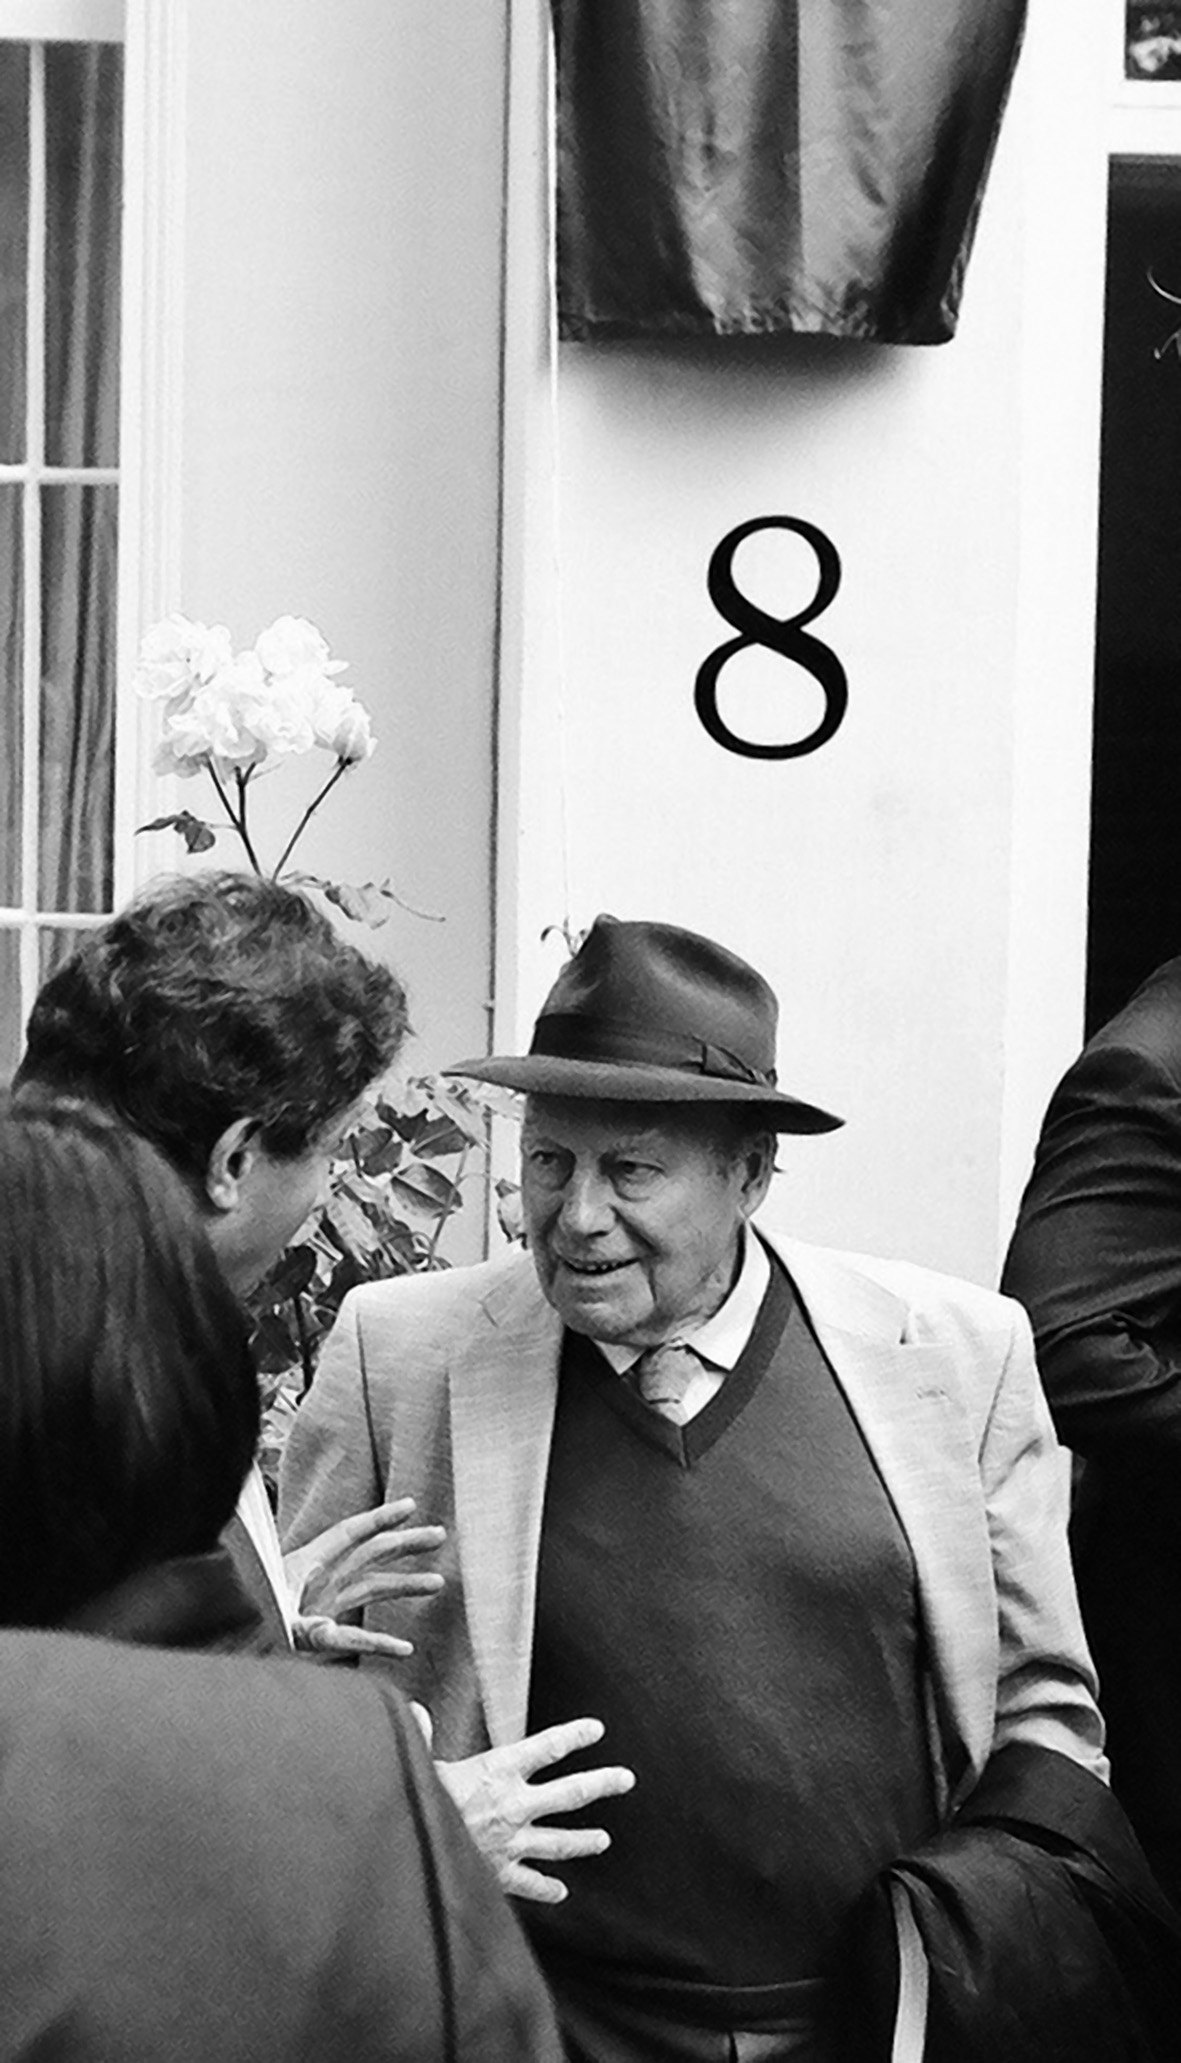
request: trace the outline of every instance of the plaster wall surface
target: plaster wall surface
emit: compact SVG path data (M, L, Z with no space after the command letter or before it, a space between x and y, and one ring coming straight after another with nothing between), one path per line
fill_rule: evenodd
M192 0L188 6L182 588L177 604L193 616L227 623L241 645L281 612L315 620L372 714L379 750L333 794L297 855L307 870L357 882L391 879L400 896L439 922L395 910L384 930L356 935L404 974L418 1037L410 1062L428 1067L485 1047L490 978L492 755L499 440L504 12L479 0L250 0ZM317 753L271 777L257 792L260 840L272 860L329 763Z
M766 971L781 997L781 1081L846 1116L839 1135L783 1143L777 1212L804 1235L993 1281L1046 1092L1077 1043L1081 1016L1103 215L1103 28L1095 7L1069 47L1036 8L985 202L956 341L938 348L888 348L812 340L560 347L556 381L535 383L534 503L553 507L550 555L532 546L537 609L557 591L556 625L524 669L514 997L501 1036L523 1038L561 954L538 940L545 924L587 925L598 910L665 918L723 938ZM704 583L711 550L733 526L762 515L795 515L823 528L842 555L841 589L813 630L837 651L849 675L849 713L833 739L814 755L769 763L733 756L708 738L692 707L697 667L733 631L712 608ZM776 656L756 651L730 662L719 694L730 727L756 740L803 736L820 713L816 688ZM810 600L817 575L808 551L780 533L749 539L734 566L740 588L768 614L785 618Z

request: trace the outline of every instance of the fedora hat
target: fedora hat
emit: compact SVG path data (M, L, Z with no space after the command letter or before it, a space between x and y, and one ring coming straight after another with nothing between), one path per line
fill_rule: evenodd
M755 1105L772 1129L811 1134L837 1128L843 1120L777 1089L775 1066L777 1003L771 987L747 962L710 940L675 926L600 915L553 985L539 1015L528 1055L465 1060L443 1070L517 1090L560 1097L689 1105Z

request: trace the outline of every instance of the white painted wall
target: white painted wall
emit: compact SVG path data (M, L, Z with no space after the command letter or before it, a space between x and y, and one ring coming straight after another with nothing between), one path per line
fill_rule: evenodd
M401 914L364 942L388 955L406 979L419 1038L414 1063L433 1066L486 1046L490 972L492 780L497 560L505 9L478 0L187 0L185 65L184 388L179 607L228 626L243 645L279 612L306 614L318 624L374 717L379 752L331 798L299 855L308 868L350 880L391 878L407 901L444 919L436 924ZM261 839L273 857L311 789L308 763L283 769L261 790Z
M1102 0L1076 9L1068 40L1038 0L985 205L956 341L938 348L883 348L789 338L758 345L562 346L554 402L543 359L544 305L528 250L509 279L524 452L508 558L522 585L518 742L501 845L500 1044L523 1039L560 956L538 934L563 916L582 926L599 910L663 917L723 938L766 971L782 998L781 1073L785 1086L844 1113L848 1127L834 1138L785 1144L782 1206L805 1236L912 1257L989 1282L994 1276L1045 1095L1081 1031L1108 39ZM697 666L730 629L715 616L703 587L710 550L733 524L772 512L802 516L828 530L844 560L842 590L816 630L837 648L850 675L850 713L834 740L813 757L765 764L722 753L697 724L691 696ZM781 662L752 658L733 667L729 721L757 736L813 721ZM815 575L786 539L752 540L738 566L750 596L780 617L811 595ZM536 165L518 138L513 201L521 220L538 216ZM516 27L522 74L536 75L540 23L528 7Z

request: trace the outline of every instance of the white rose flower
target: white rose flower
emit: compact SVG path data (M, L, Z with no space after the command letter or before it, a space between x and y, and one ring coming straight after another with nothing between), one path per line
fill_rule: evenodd
M375 749L376 741L371 734L369 714L363 705L352 699L348 707L343 711L332 735L323 741L343 762L354 763L367 759Z
M323 674L334 674L344 670L346 662L330 660L328 647L318 629L306 619L287 615L281 617L258 636L254 649L265 672L275 680L307 670Z
M211 627L176 613L147 630L141 643L138 667L132 683L136 691L146 698L185 702L233 659L228 629L220 625Z
M284 755L309 751L316 742L313 718L320 675L297 672L276 681L267 681L265 693L252 705L250 722L255 734L269 753Z
M259 719L270 697L264 673L253 652L236 656L192 696L187 705L169 710L165 716L164 741L177 763L178 771L187 771L186 761L196 768L212 759L224 766L243 768L259 764L267 755L268 747Z

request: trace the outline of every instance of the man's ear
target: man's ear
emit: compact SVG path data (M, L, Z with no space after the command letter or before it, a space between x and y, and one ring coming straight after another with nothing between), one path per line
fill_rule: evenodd
M768 1133L761 1136L744 1156L744 1180L741 1206L744 1218L752 1216L765 1199L773 1175L777 1142L775 1134Z
M253 1162L255 1150L252 1143L260 1125L258 1119L246 1117L232 1122L217 1139L210 1154L205 1173L205 1192L213 1210L227 1213L236 1210L241 1202L242 1184Z

